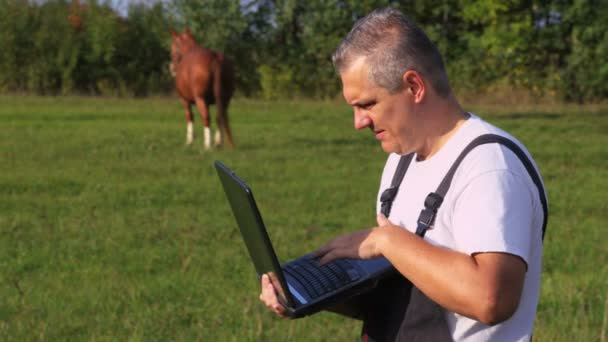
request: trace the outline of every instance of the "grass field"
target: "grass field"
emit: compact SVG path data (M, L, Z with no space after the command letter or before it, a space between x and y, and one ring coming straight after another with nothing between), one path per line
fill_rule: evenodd
M80 98L0 97L0 340L65 340L356 341L360 324L327 312L295 321L278 320L258 302L258 284L213 167L213 160L220 159L237 171L253 187L272 239L276 241L277 253L283 261L313 249L337 234L375 224L375 197L385 156L370 133L353 131L350 109L340 103L235 101L230 112L237 148L233 150L202 152L202 129L197 124L195 146L186 149L184 112L176 99L137 100ZM534 335L536 341L606 341L608 312L608 179L608 109L571 107L538 109L494 108L466 108L513 133L529 147L539 165L548 190L551 214L545 243L543 284Z

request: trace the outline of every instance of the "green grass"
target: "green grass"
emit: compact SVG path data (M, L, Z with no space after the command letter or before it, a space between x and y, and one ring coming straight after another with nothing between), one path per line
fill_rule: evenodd
M375 196L385 156L371 134L353 130L350 110L340 103L235 101L230 111L237 149L203 152L201 127L197 124L195 146L186 149L184 113L177 99L132 100L91 98L0 97L0 340L299 340L332 341L357 340L360 323L327 313L293 321L280 320L269 314L258 300L258 284L213 167L213 161L220 158L251 184L280 258L284 261L313 249L334 235L374 224ZM534 154L548 189L551 214L545 243L543 285L535 329L535 341L600 341L608 293L607 175L608 151L608 110L565 107L546 110L468 108L519 137Z

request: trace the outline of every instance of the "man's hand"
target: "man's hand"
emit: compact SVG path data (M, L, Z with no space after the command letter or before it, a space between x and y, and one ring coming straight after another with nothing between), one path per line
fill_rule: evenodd
M333 260L341 258L350 258L367 259L382 256L377 247L377 242L378 234L374 234L377 228L392 225L392 224L384 215L380 214L377 216L378 227L370 228L356 232L343 235L332 240L316 251L312 253L314 257L318 258L320 264L322 265ZM264 274L261 280L261 293L259 297L268 309L272 311L280 317L287 318L286 309L278 300L277 291L274 287L268 275Z
M286 310L283 306L279 301L276 291L270 280L268 275L264 274L261 280L261 293L259 297L262 302L266 305L268 309L272 311L279 316L283 318L287 318Z
M380 214L377 217L378 227L370 228L340 236L332 240L312 254L319 259L319 263L322 265L336 259L343 258L347 258L368 259L380 256L382 255L378 248L377 234L375 234L376 228L392 224L384 215Z
M377 221L378 227L382 227L391 225L395 225L383 214L378 214L377 217Z

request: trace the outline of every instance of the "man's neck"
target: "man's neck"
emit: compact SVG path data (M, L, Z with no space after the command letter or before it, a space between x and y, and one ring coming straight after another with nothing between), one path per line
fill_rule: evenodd
M421 161L429 158L436 154L458 130L466 121L471 115L464 111L452 96L444 101L440 101L437 105L424 112L428 116L423 129L425 130L425 139L421 147L417 152L417 160Z

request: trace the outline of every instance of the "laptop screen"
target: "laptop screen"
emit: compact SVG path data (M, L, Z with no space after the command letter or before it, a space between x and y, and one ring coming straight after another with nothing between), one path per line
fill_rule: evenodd
M239 228L257 272L258 279L264 274L268 274L270 279L282 300L293 308L294 303L288 291L284 291L287 287L277 258L267 233L260 213L255 202L251 189L244 181L237 177L233 171L228 168L219 161L215 161L215 166Z

